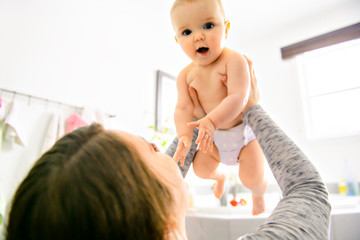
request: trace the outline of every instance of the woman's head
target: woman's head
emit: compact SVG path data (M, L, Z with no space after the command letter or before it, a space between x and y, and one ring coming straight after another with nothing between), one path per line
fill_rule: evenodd
M157 153L149 147L143 139L123 132L105 130L99 125L96 124L78 129L62 138L46 153L38 160L20 185L15 194L12 204L7 227L7 239L153 239L162 239L175 228L182 228L181 222L176 216L178 207L174 197L185 193L184 186L177 189L170 188L174 181L183 184L182 179L175 178L171 179L164 173L159 173L160 168L166 171L165 167L151 166L162 160L171 161L172 165L176 165L173 161Z

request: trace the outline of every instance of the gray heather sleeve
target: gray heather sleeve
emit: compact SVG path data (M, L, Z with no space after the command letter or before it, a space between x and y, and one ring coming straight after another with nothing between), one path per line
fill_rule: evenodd
M328 193L326 187L319 174L313 165L304 154L294 143L271 119L259 105L254 105L247 110L244 114L244 122L252 128L264 153L275 178L282 192L283 197L268 219L259 227L257 231L239 238L243 240L268 239L307 239L322 240L329 239L329 228L331 207L328 200Z
M197 150L197 146L195 143L196 140L198 135L198 130L195 128L194 127L193 136L191 147L188 154L185 159L184 164L184 166L181 166L179 161L178 165L181 171L183 177L185 178L186 175L190 167L193 160L195 154ZM166 150L165 153L171 157L174 155L177 147L178 141L178 139L177 136Z

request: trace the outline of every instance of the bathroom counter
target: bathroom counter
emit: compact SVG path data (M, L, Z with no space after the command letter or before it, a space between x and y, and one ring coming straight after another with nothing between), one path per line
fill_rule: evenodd
M189 209L186 218L186 226L189 239L205 239L210 240L214 239L230 240L234 240L243 235L249 233L256 231L257 227L262 224L271 213L280 199L278 193L272 193L265 196L266 204L266 212L258 216L252 216L251 211L252 207L250 194L243 194L242 197L249 203L245 206L239 206L235 207L229 206L224 207L219 206L219 202L213 199L210 195L206 197L202 196L195 201L195 207ZM330 240L358 240L360 235L360 196L350 197L352 196L344 196L336 194L330 194L329 199L332 206L331 221Z

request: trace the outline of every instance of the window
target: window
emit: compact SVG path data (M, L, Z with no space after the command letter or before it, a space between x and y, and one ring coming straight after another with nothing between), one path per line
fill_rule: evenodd
M299 71L301 75L302 93L307 134L310 139L328 138L355 135L360 134L360 39L356 39L307 52L297 56Z

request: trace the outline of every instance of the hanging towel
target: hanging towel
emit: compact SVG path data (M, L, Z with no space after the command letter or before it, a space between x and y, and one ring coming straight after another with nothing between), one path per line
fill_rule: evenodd
M2 147L3 129L2 131L3 124L3 120L5 113L4 107L3 105L3 101L1 97L0 98L0 152L2 148Z
M57 140L64 136L65 134L65 122L64 118L60 113L58 116L59 120L58 121L57 138Z
M95 109L91 107L87 106L85 107L84 107L81 113L81 117L82 119L90 124L94 122L96 122L96 120Z
M22 146L26 145L25 139L26 120L22 119L20 115L20 112L17 106L14 101L11 101L7 106L3 123L4 139L5 141L14 142Z
M2 148L3 131L2 128L3 123L1 118L0 120L0 152Z
M95 113L96 117L96 122L100 124L106 129L108 126L108 118L107 114L106 114L102 111L98 109L97 109Z
M3 119L5 115L5 110L2 98L0 96L0 121L3 121Z
M78 128L83 126L90 125L85 121L83 120L79 114L75 113L71 115L66 119L66 133L69 133Z
M63 118L60 114L56 113L50 113L49 125L48 126L45 135L43 145L41 152L42 153L43 153L50 149L54 144L57 140L63 136L65 131L64 127L64 122Z
M90 124L94 122L101 124L104 128L107 128L108 122L108 118L104 112L99 109L90 107L86 106L88 107L84 107L84 108L81 115L82 119Z

